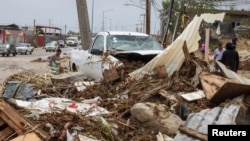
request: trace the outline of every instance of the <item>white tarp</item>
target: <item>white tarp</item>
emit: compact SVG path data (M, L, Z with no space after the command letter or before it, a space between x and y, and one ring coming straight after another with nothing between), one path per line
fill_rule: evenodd
M132 78L140 78L145 74L152 72L155 67L165 65L166 70L168 74L168 76L171 76L174 72L175 71L179 70L184 61L185 58L182 49L185 40L187 44L187 47L190 53L196 51L199 47L198 42L201 38L199 34L200 25L203 19L210 19L207 21L212 21L212 17L213 18L215 19L213 21L217 20L222 21L224 17L223 15L226 13L222 13L219 17L218 14L212 14L217 16L212 16L209 13L209 17L206 18L206 16L202 14L200 17L196 16L193 19L179 37L171 44L161 53L159 54L144 66L143 67L136 70L129 74Z

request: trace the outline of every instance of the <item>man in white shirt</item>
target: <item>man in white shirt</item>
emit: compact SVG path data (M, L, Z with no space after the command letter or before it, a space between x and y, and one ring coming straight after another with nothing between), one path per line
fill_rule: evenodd
M217 61L221 60L223 52L225 51L225 47L224 49L223 46L222 42L219 42L218 47L219 48L215 49L214 54L214 60L218 60ZM218 70L219 68L217 64L216 63L215 61L215 70Z

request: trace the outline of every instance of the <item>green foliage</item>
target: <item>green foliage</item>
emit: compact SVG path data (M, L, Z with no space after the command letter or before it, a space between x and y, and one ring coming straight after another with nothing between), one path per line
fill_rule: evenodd
M112 132L112 127L109 125L104 123L104 122L101 118L97 118L97 123L100 130L106 137L107 138L111 141L114 141L114 138Z
M201 0L175 0L174 3L172 11L172 15L170 21L169 30L172 32L174 28L174 24L176 20L177 16L174 15L177 13L177 12L181 14L185 13L185 9L195 9L197 11L197 15L198 14L202 13L204 9L214 11L220 2L220 0ZM163 10L168 10L171 4L171 0L166 0L162 1Z
M69 30L71 31L68 31L67 35L72 36L79 36L81 34L77 32L76 32Z
M236 10L235 6L233 5L232 4L229 8L229 10Z

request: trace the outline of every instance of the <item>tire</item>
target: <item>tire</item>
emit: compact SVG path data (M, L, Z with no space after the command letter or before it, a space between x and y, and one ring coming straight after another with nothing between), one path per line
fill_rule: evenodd
M45 51L48 52L48 50Z
M13 53L13 56L16 56L16 53Z
M5 54L2 54L2 56L5 56Z
M77 72L77 69L75 64L72 65L72 70L73 72Z
M5 55L7 55L8 58L10 54L9 52Z
M30 56L32 53L32 51L30 51Z
M25 55L27 55L27 51L26 50Z

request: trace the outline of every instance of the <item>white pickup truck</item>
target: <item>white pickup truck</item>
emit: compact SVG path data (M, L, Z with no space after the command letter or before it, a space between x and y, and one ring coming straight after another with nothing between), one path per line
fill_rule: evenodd
M88 50L72 50L71 54L70 67L71 71L81 71L87 77L92 79L99 80L103 78L103 72L112 68L116 68L124 64L118 59L124 58L130 61L133 60L139 60L147 62L165 49L152 37L148 35L143 33L133 32L125 32L111 31L109 32L99 32L94 39L92 44Z
M34 49L31 45L32 44L26 43L21 43L17 44L16 48L16 52L21 54L25 54L26 56L27 53L32 54L32 53Z

